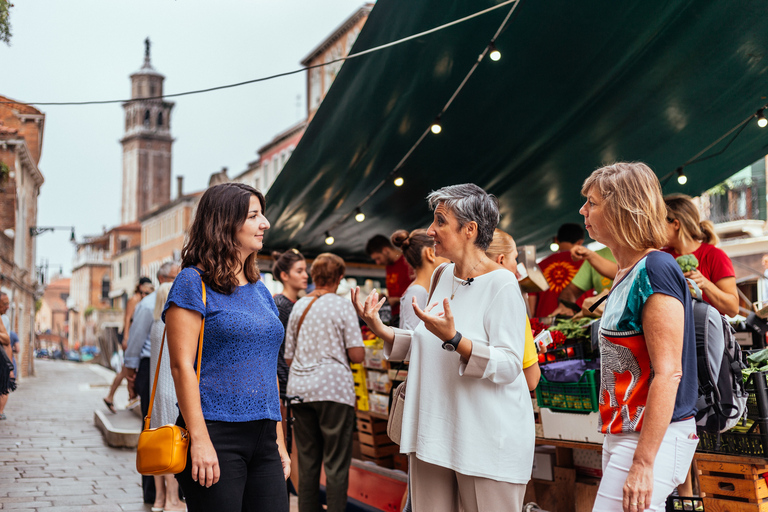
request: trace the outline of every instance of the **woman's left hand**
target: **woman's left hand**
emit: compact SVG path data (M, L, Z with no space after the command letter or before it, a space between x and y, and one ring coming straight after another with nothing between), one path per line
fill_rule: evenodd
M634 462L630 468L628 475L623 488L623 508L624 512L639 512L645 510L650 506L651 502L653 487L653 467Z
M713 283L709 279L705 278L699 270L696 269L691 271L684 273L684 277L691 279L694 281L702 292L703 293L707 291Z
M416 316L424 322L426 328L439 339L444 341L449 340L455 336L456 332L454 325L454 318L452 314L448 298L444 298L443 305L444 312L437 315L429 314L437 303L427 306L425 310L420 309L416 301L415 296L412 303Z
M284 475L285 480L287 481L291 474L291 461L290 456L285 448L279 445L278 444L278 449L280 456L282 464Z

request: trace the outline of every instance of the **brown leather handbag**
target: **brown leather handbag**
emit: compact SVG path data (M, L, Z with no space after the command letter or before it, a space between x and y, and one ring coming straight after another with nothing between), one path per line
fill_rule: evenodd
M400 446L402 426L402 420L404 408L407 378L396 387L392 395L387 426L387 436L396 444ZM443 262L436 270L428 298L427 305L429 305L433 294L442 274L448 264Z
M186 429L173 424L169 424L153 429L149 428L166 335L166 329L164 329L147 416L144 420L144 427L139 437L137 448L136 466L139 473L143 475L163 475L180 473L186 466L189 441L189 435ZM205 320L203 316L200 330L197 360L197 380L199 384ZM202 289L202 299L205 308L206 300L206 288L201 279Z

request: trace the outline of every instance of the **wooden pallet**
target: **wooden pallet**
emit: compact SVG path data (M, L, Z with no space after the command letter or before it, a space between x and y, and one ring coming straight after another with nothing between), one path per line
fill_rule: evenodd
M768 512L768 484L764 476L768 471L768 465L762 464L746 464L713 460L709 461L699 460L697 464L699 472L699 481L701 492L705 496L704 507L707 512Z

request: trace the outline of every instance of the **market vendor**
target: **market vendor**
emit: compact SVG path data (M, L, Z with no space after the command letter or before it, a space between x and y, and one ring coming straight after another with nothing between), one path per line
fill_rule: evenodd
M618 266L615 283L607 300L600 327L601 378L599 406L599 429L606 435L603 444L603 475L593 510L635 512L647 510L663 510L666 499L674 487L684 483L698 443L695 420L698 383L692 299L681 269L671 256L659 250L666 243L667 233L665 222L666 210L658 178L647 165L640 163L618 163L595 170L583 184L582 193L587 199L580 212L584 217L587 230L592 238L610 247Z
M400 309L400 299L411 284L414 272L400 250L393 246L389 238L383 235L376 235L366 242L366 252L376 264L385 266L387 295L392 312L392 320L395 324L399 323Z
M384 353L392 361L410 359L402 422L400 452L409 455L413 508L417 511L458 512L460 506L467 512L520 511L531 472L535 440L534 419L529 391L523 373L526 309L515 275L485 255L499 220L498 200L476 185L464 184L441 188L428 196L429 205L434 211L434 220L427 233L435 239L435 253L452 261L439 276L430 305L424 311L414 303L414 310L422 322L412 331L385 326L377 313L384 301L374 289L367 298L360 297L359 287L352 291L352 299L358 313L372 331L384 341Z
M698 264L697 268L683 273L685 277L693 280L702 292L704 300L716 308L721 314L733 317L739 313L739 300L733 264L727 254L721 249L715 246L719 240L715 232L713 223L707 220L701 221L698 209L689 196L681 194L674 194L665 196L665 203L667 207L667 246L663 250L676 258L682 255L694 255Z
M559 295L559 305L550 315L572 316L579 311L572 308L568 305L575 304L578 298L587 291L592 289L596 295L611 287L618 268L611 249L607 247L594 251L582 245L577 245L571 248L571 257L575 260L584 261L579 270L572 280Z

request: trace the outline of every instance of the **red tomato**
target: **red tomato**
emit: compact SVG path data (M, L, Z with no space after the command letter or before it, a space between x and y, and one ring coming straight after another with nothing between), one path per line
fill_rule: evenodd
M544 363L546 360L545 354L544 353L540 353L539 355L538 353L538 362L540 363Z
M575 352L573 348L574 347L567 347L566 350L567 356L570 357L574 357Z
M555 353L547 353L546 356L546 360L550 362L552 362L556 361L556 357Z

